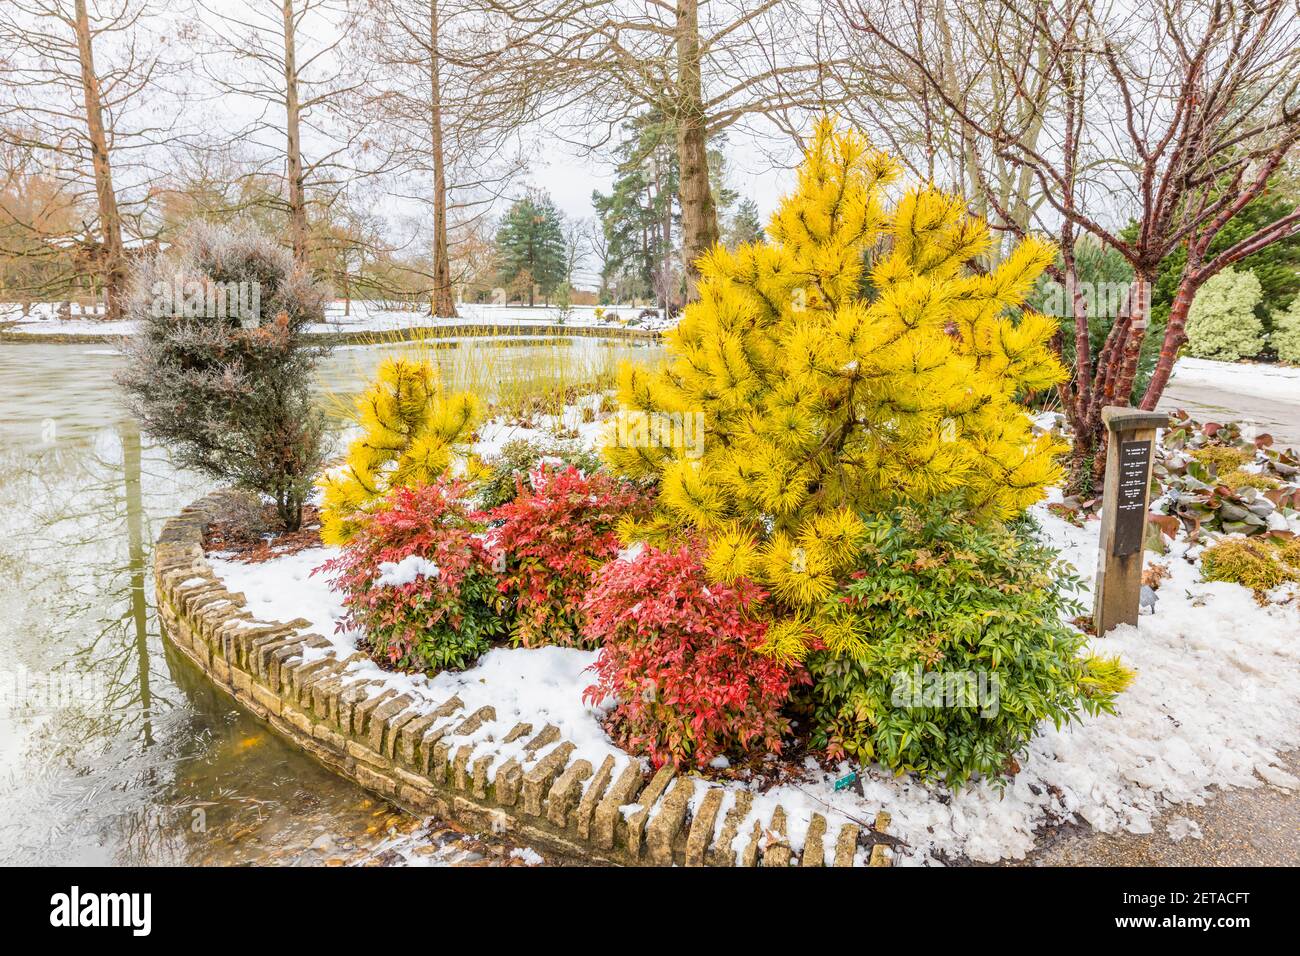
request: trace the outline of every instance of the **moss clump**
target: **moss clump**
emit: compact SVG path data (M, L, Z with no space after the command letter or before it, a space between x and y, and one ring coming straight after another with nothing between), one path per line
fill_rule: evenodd
M1245 449L1235 447L1219 446L1209 446L1194 450L1191 457L1208 467L1214 467L1219 474L1235 471L1253 460L1253 454Z
M1219 483L1235 490L1245 487L1253 488L1261 491L1279 487L1281 483L1276 479L1262 474L1247 472L1240 469L1235 469L1223 475L1218 479Z
M1251 589L1260 598L1285 582L1300 580L1300 572L1287 558L1300 558L1300 549L1295 542L1289 542L1286 558L1278 544L1248 539L1230 538L1222 541L1205 551L1202 556L1202 574L1205 581L1222 581L1240 584Z

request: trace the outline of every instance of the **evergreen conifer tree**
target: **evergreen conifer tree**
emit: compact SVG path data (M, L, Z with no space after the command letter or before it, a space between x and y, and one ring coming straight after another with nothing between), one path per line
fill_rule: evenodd
M1065 449L1051 436L1035 436L1017 396L1061 382L1066 374L1048 345L1056 322L1020 306L1055 251L1046 243L1027 239L987 275L970 268L991 246L988 227L967 215L962 199L930 189L909 190L891 210L884 205L884 187L898 176L898 165L855 132L839 132L825 119L816 128L793 194L783 200L767 231L768 239L729 250L718 246L702 259L699 297L668 337L670 361L656 371L628 365L621 372L620 405L604 454L617 471L659 481L656 518L625 530L629 537L661 541L684 532L703 536L709 546L708 569L717 580L758 579L791 612L768 631L772 653L801 658L817 628L818 608L864 545L863 514L955 495L962 508L990 521L1018 516L1060 473L1054 457ZM882 247L863 283L863 251ZM703 451L691 440L696 420L703 426Z
M679 179L674 130L653 110L637 117L628 124L618 150L619 163L609 194L593 192L592 201L606 238L608 249L604 265L604 277L610 286L629 298L648 298L654 293L654 277L676 254L681 212L676 201Z
M534 288L539 289L548 302L551 295L565 280L567 257L562 215L546 193L534 191L517 200L506 214L497 232L496 243L501 262L500 280L503 286L510 287L523 275L531 276L528 291L529 306L535 305Z
M447 394L432 363L396 357L385 360L373 385L356 398L356 409L363 434L350 445L344 465L322 476L321 538L326 544L343 544L352 537L367 509L397 486L409 487L431 484L444 472L458 453L468 453L468 441L480 412L478 402L470 392Z
M739 203L729 225L726 238L727 246L733 249L743 244L761 241L764 236L757 203L751 199L744 199Z

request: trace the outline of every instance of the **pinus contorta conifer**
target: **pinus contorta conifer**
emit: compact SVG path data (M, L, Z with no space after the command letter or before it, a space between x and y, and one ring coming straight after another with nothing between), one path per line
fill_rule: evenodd
M395 487L411 487L432 483L444 472L458 453L463 453L480 413L478 402L470 392L446 393L431 362L398 357L385 359L373 384L355 400L363 435L351 444L344 464L319 479L324 495L321 509L322 539L326 544L342 544L351 538L366 510Z
M657 371L628 366L621 371L619 416L603 451L613 467L630 476L659 480L657 517L627 531L628 536L655 541L686 531L702 535L710 547L706 566L715 580L756 579L791 611L770 629L769 647L777 655L800 658L817 632L819 605L853 563L863 542L863 514L955 495L961 507L981 519L1004 520L1023 512L1060 473L1054 457L1065 448L1051 436L1034 436L1019 396L1063 381L1066 374L1049 347L1055 321L1023 308L1024 298L1055 252L1050 244L1027 238L991 272L971 268L991 248L988 227L967 214L961 198L928 188L912 189L889 208L883 195L900 168L858 133L819 123L798 174L798 184L771 219L764 241L714 249L700 260L700 294L668 337L669 361ZM696 420L703 425L703 452L690 438ZM672 442L639 439L677 435Z

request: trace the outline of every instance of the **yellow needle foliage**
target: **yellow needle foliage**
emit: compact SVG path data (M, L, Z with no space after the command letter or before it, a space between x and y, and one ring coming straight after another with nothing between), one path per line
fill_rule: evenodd
M660 480L657 519L628 534L649 538L692 527L712 542L707 569L717 578L756 577L792 609L811 608L827 595L858 552L862 514L957 492L965 508L988 519L1009 519L1037 500L1060 473L1055 458L1065 447L1049 436L1035 437L1018 396L1059 383L1067 375L1048 344L1056 323L1041 314L1016 310L1055 252L1050 244L1026 239L997 267L983 274L969 267L991 248L988 227L967 214L961 199L926 187L908 192L888 209L883 190L899 176L897 164L854 131L838 131L828 118L817 126L792 194L783 199L766 232L771 239L729 250L719 245L700 260L700 294L668 337L669 361L657 370L624 366L620 380L621 415L678 422L681 428L641 428L648 435L689 434L693 422L703 423L703 453L690 441L629 442L627 426L609 435L604 451L609 464L626 474ZM780 641L788 649L798 628L784 629Z
M324 495L321 509L322 539L326 544L343 544L357 531L358 519L393 487L422 485L436 480L458 454L463 454L481 410L475 397L469 392L446 394L435 367L428 361L395 357L384 360L374 383L355 400L357 416L364 433L350 445L345 463L318 480Z

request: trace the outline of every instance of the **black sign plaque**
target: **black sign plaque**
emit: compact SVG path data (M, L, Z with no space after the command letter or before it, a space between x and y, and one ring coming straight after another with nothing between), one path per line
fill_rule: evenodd
M1119 443L1118 477L1115 506L1114 531L1112 554L1118 556L1133 554L1142 550L1146 515L1152 440L1130 440Z

